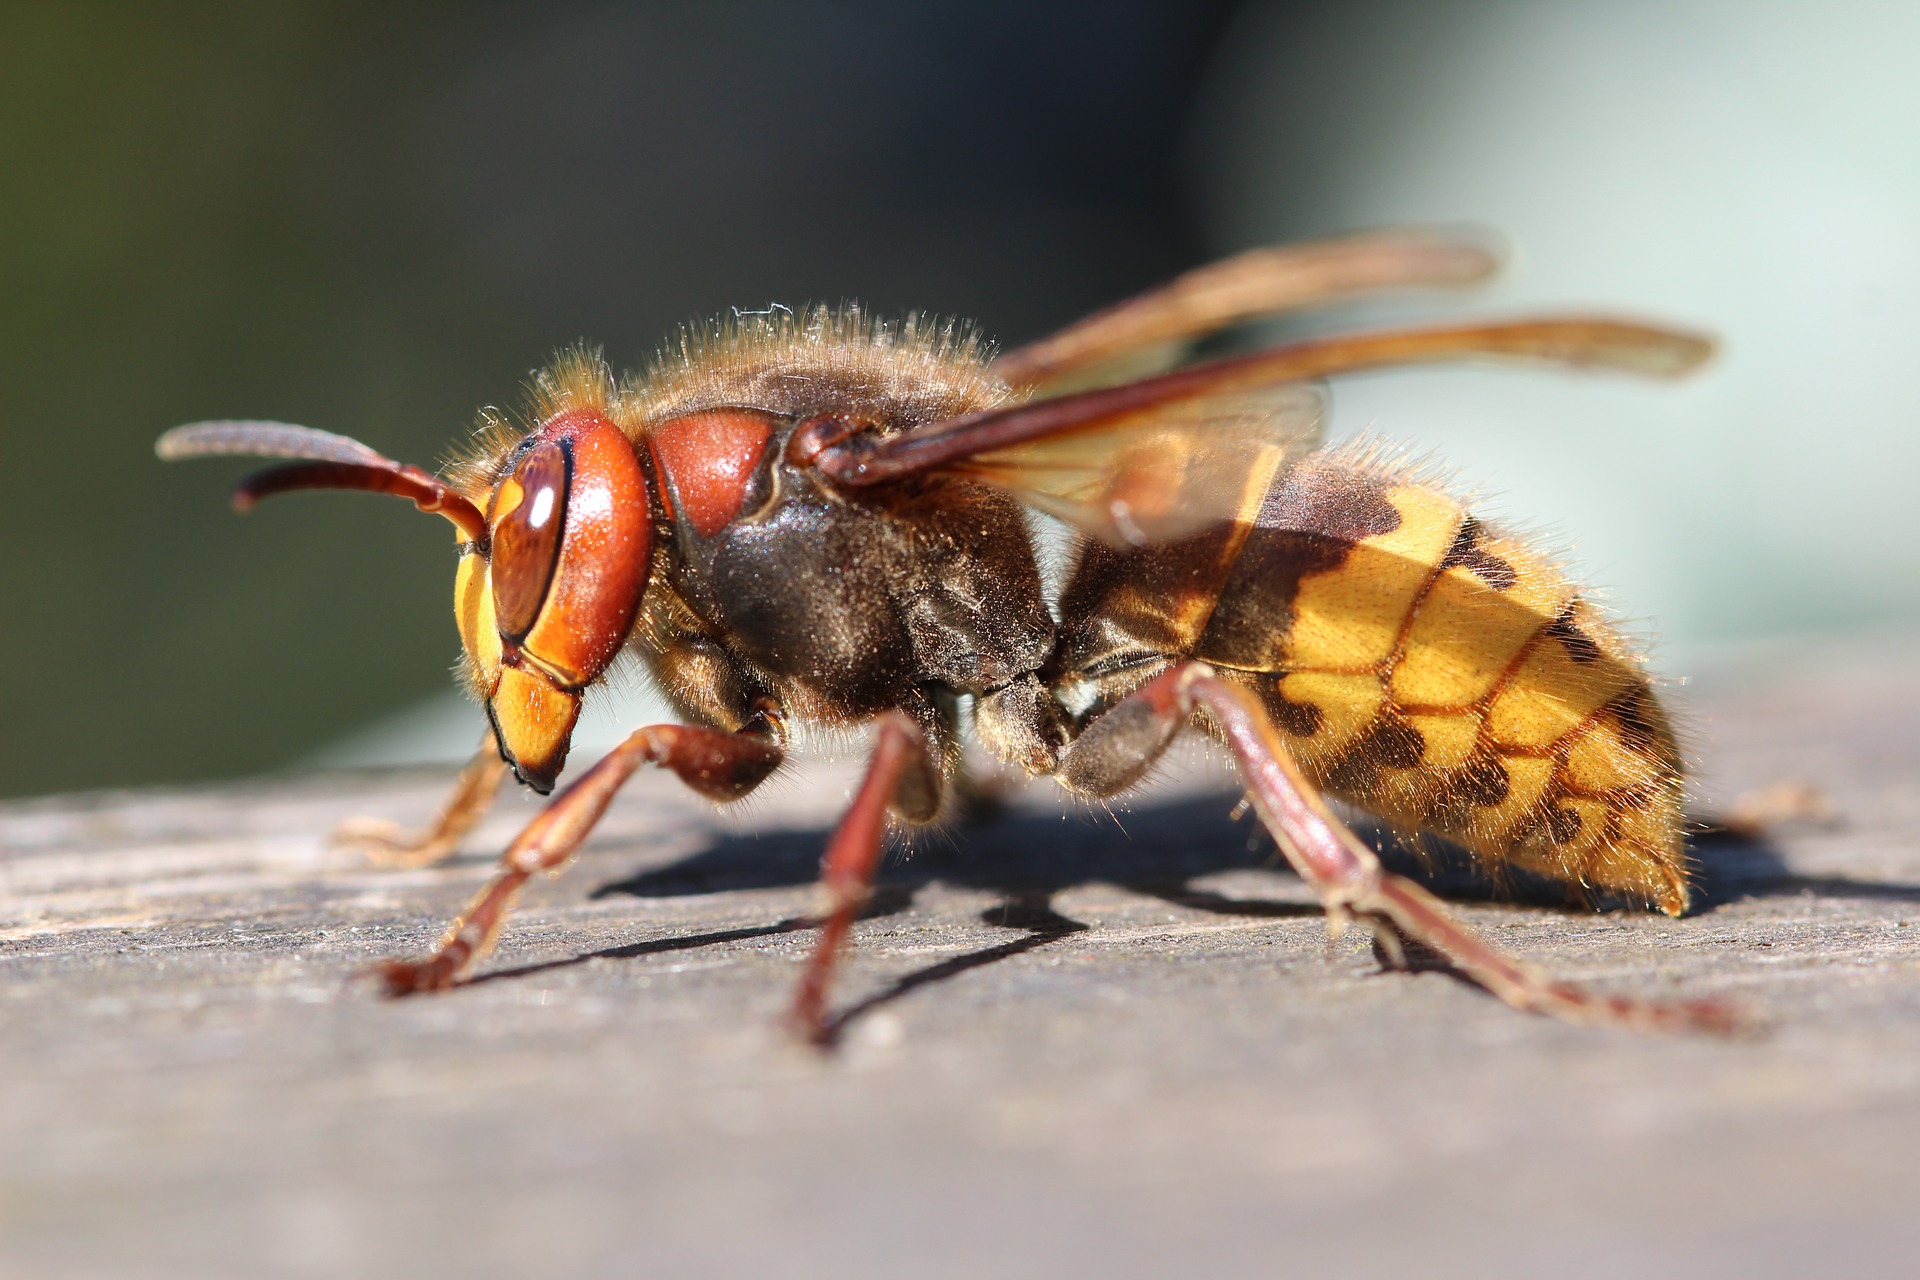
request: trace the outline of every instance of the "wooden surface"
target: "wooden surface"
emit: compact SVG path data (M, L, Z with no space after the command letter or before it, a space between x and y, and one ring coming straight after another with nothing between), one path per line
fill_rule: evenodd
M1313 902L1205 771L1177 778L1117 818L1063 811L1038 787L999 820L928 840L892 866L839 998L856 1009L840 1052L825 1057L787 1043L774 1028L810 936L787 923L806 912L820 840L849 780L845 768L815 764L738 811L718 815L659 777L639 777L566 877L534 887L481 982L445 997L384 1002L354 976L371 960L426 948L533 805L516 797L443 869L383 873L325 846L326 830L350 813L420 818L448 780L443 774L327 775L196 791L55 798L0 808L0 1276L105 1276L1321 1274L1743 1276L1912 1274L1920 1221L1920 682L1909 637L1788 652L1715 671L1688 690L1707 804L1786 777L1819 783L1841 821L1781 827L1762 842L1703 841L1705 907L1687 920L1496 902L1464 885L1470 919L1537 963L1606 990L1728 995L1763 1015L1766 1032L1737 1042L1573 1028L1517 1014L1444 974L1382 975L1358 936L1329 944Z

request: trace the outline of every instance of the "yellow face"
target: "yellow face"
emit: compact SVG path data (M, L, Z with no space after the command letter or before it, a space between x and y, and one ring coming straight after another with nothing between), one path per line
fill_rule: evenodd
M647 482L631 442L606 414L590 408L557 412L512 447L513 469L498 479L486 507L484 539L470 539L456 577L455 610L475 690L485 703L502 754L522 782L543 793L550 791L566 757L584 691L598 680L627 640L651 569L651 504Z
M475 689L486 705L504 756L513 764L520 779L542 793L550 791L565 757L579 712L580 693L556 687L543 673L503 664L503 644L497 623L490 561L474 550L461 556L455 586L455 613Z

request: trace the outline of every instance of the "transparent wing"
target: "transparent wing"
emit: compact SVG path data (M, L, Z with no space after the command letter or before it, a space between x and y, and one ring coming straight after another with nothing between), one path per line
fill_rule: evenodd
M1217 523L1250 519L1281 465L1318 444L1327 401L1318 386L1296 384L1171 402L1104 421L1100 426L977 454L953 464L948 470L1000 487L1041 510L1113 545L1141 545L1173 539Z
M1224 404L1228 396L1264 395L1271 389L1367 369L1467 359L1507 359L1664 377L1689 373L1710 357L1714 344L1703 336L1631 322L1589 317L1553 317L1513 321L1367 332L1314 339L1129 382L962 415L892 436L855 435L831 440L811 454L812 465L840 485L856 488L882 484L1032 441L1150 423L1182 402Z
M1177 363L1193 340L1235 324L1323 304L1366 293L1411 288L1459 287L1477 282L1495 272L1500 261L1487 236L1458 231L1397 230L1303 244L1256 249L1191 271L1168 283L1103 310L1048 337L1000 356L993 371L1014 386L1052 391L1112 383L1163 371Z

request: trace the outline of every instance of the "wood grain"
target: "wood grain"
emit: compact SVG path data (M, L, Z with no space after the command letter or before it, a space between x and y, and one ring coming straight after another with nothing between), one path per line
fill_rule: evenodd
M450 779L438 773L320 775L201 790L59 797L0 808L0 1268L4 1276L811 1275L1271 1274L1336 1266L1445 1275L1767 1275L1896 1269L1920 1240L1913 1209L1920 1120L1920 694L1911 636L1810 646L1725 664L1686 692L1709 805L1789 776L1821 786L1840 820L1780 828L1762 842L1702 841L1704 908L1684 919L1498 901L1452 874L1470 920L1534 962L1607 990L1729 995L1760 1011L1768 1030L1746 1042L1626 1035L1519 1016L1444 974L1382 975L1360 937L1329 944L1311 897L1232 808L1219 774L1190 768L1117 817L1065 811L1037 789L993 821L931 837L891 866L838 998L857 1008L841 1052L826 1058L784 1041L775 1028L809 941L791 923L807 911L824 832L853 774L820 764L737 813L719 814L660 777L639 777L566 877L534 886L480 982L448 996L387 1003L354 976L373 960L423 949L533 804L511 798L447 867L381 872L324 844L331 824L355 812L420 820Z

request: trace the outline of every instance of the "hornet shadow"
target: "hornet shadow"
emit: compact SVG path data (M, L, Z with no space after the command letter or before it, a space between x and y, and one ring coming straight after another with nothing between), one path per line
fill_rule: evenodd
M917 969L836 1014L825 1029L828 1044L837 1040L851 1023L910 993L1056 942L1089 927L1056 912L1051 899L1062 890L1089 884L1108 884L1202 912L1241 917L1300 918L1324 914L1317 903L1236 897L1193 883L1216 872L1255 869L1294 875L1258 822L1236 814L1238 792L1217 792L1114 814L994 810L903 844L889 852L863 919L882 918L907 910L920 888L933 883L995 892L1004 902L982 914L982 922L1021 931L1020 937ZM757 834L728 834L689 858L599 886L589 896L662 898L811 885L818 880L825 829L786 829ZM1797 895L1920 903L1920 885L1795 874L1773 840L1699 823L1688 845L1696 865L1694 915L1746 899ZM1568 894L1566 887L1528 876L1490 876L1460 849L1423 841L1418 848L1396 839L1386 828L1359 820L1353 826L1392 869L1413 876L1447 899L1558 910L1621 905ZM812 919L795 917L760 926L648 941L480 975L475 983L520 978L597 959L635 958L811 929ZM1403 966L1466 979L1437 955L1410 946ZM1395 959L1375 949L1385 969Z

